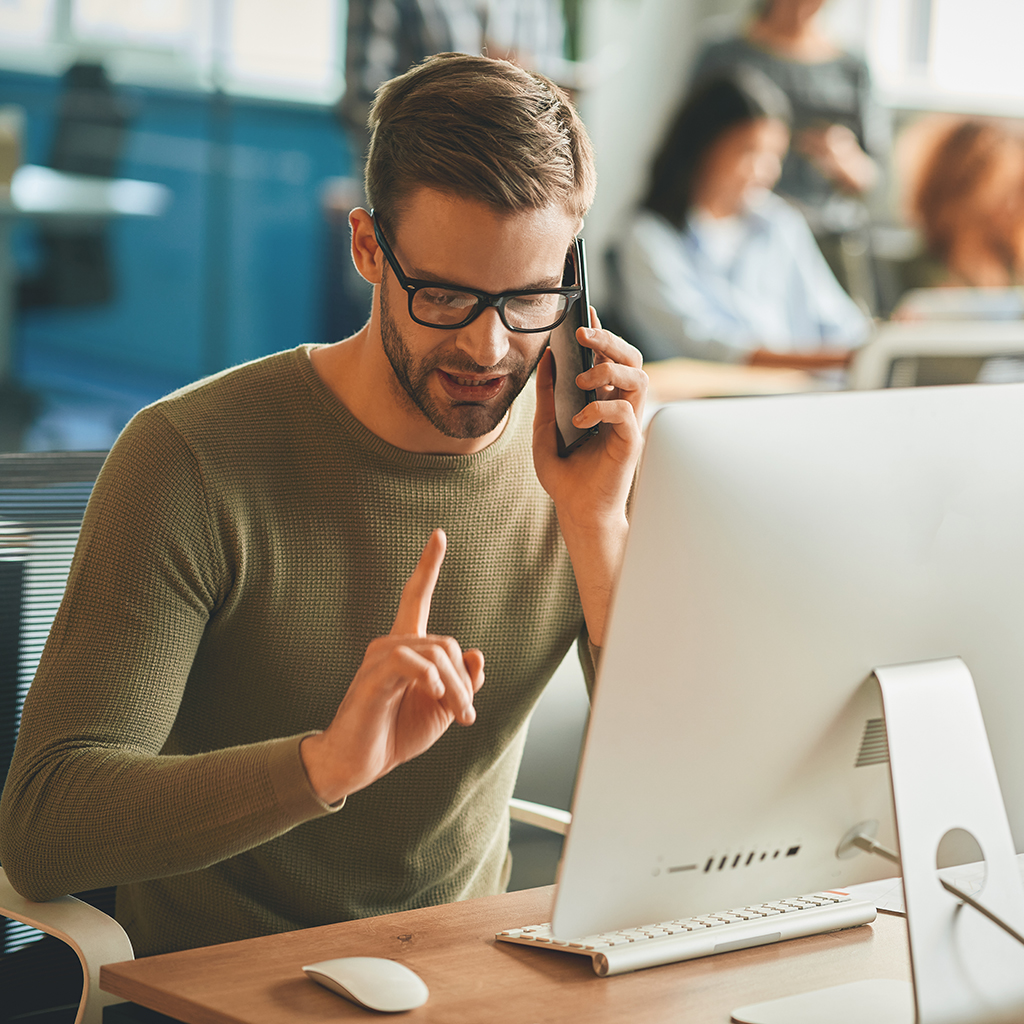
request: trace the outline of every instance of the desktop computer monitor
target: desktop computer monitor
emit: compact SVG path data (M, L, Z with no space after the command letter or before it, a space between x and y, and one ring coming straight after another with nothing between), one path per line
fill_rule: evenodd
M600 665L552 919L554 934L567 937L721 910L891 876L898 867L842 842L859 829L889 848L897 847L883 717L874 668L959 656L973 675L1017 850L1024 846L1024 385L1012 384L689 402L663 408L651 420L631 514L631 528Z

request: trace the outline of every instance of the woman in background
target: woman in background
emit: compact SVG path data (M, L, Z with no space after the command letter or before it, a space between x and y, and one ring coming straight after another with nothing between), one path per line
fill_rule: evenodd
M797 203L817 236L840 234L863 225L865 213L861 199L877 182L880 168L871 153L884 153L888 149L889 131L887 116L874 102L866 61L841 49L822 28L818 16L824 0L760 0L742 33L707 45L698 57L693 78L696 87L707 78L745 66L754 67L773 81L788 97L792 110L793 147L785 159L777 190Z
M913 129L917 167L908 168L908 218L919 226L931 256L940 263L937 284L983 287L1001 287L1024 284L1024 137L995 120L976 118L930 118Z
M754 69L740 68L731 74L707 80L684 102L655 160L647 193L617 251L621 314L635 342L649 360L682 355L713 360L815 368L845 366L852 348L867 339L870 323L836 281L801 214L771 190L778 177L789 143L789 103L782 92Z

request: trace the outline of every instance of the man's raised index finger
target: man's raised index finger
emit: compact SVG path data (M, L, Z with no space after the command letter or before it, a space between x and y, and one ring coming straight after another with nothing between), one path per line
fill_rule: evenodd
M426 635L432 597L446 550L446 535L442 529L434 529L426 543L416 568L405 584L391 633L406 635Z

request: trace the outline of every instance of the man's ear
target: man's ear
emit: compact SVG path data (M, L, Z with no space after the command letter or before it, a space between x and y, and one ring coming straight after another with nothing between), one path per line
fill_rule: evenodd
M367 282L376 285L381 283L382 275L383 253L377 243L372 219L369 212L362 208L355 208L348 214L351 233L351 247L353 262L358 272Z

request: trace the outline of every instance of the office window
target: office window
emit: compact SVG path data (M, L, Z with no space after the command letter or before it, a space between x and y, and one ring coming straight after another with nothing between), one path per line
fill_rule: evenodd
M244 90L245 85L262 88L276 84L286 87L327 91L339 83L337 54L338 28L336 0L290 0L286 5L277 0L233 0L230 13L227 65L228 80Z
M196 0L72 0L72 31L78 38L170 47L182 47L198 27Z
M930 69L932 81L944 91L983 96L1001 96L1024 99L1024 75L1021 68L1021 46L1024 39L1024 5L1003 0L972 0L969 4L961 0L933 0L933 28L930 44Z
M55 0L0 0L0 37L4 42L5 47L21 45L41 45L48 41L53 33L55 18Z
M1024 4L1002 0L874 0L868 43L869 54L876 83L885 98L896 105L946 108L956 110L1001 113L1020 113L1024 108L1024 76L1020 69L1020 42L1024 35Z
M343 85L343 52L345 0L67 0L0 0L0 63L29 70L60 72L79 51L102 59L115 81L210 89L221 88L228 92L331 104L337 99Z

